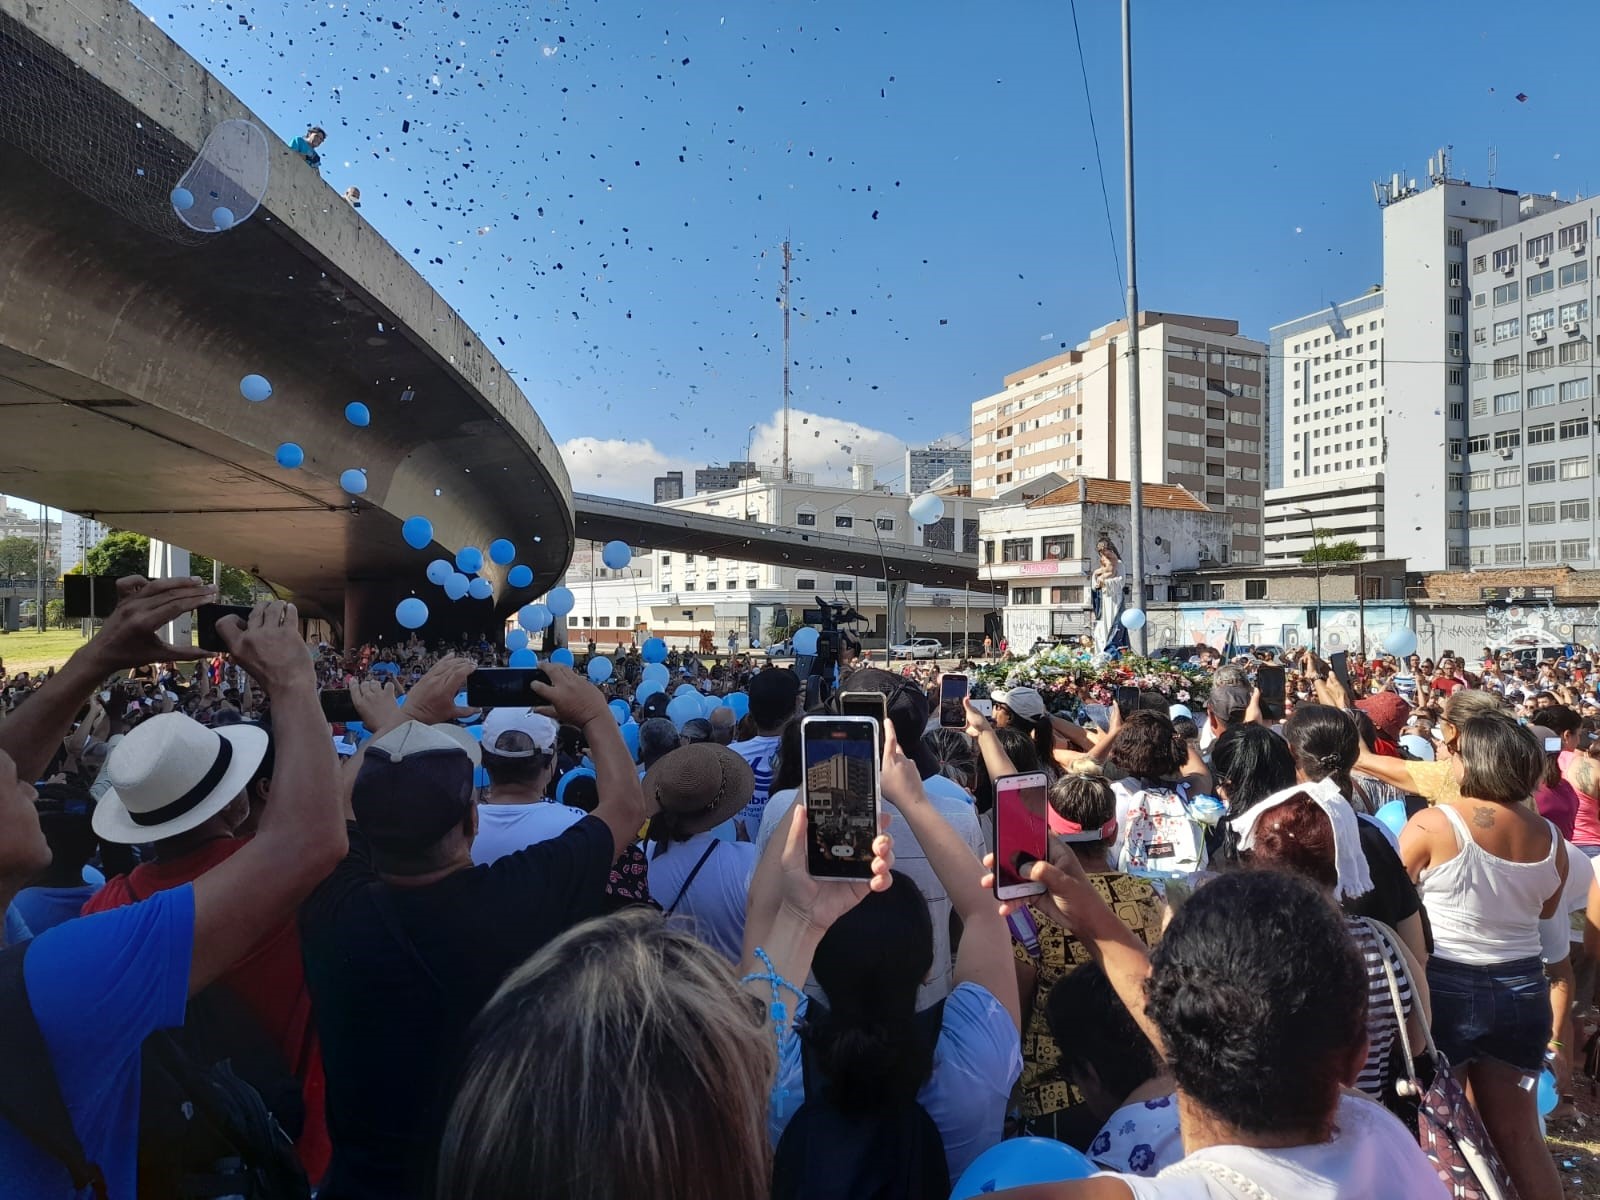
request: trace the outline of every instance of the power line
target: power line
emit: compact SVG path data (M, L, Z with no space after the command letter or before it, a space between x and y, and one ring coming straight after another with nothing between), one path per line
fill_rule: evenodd
M1117 275L1119 290L1124 286L1124 279L1111 211L1091 93L1086 68L1076 7L1076 0L1072 0L1071 9L1075 40L1087 110L1089 124L1091 131L1109 239Z

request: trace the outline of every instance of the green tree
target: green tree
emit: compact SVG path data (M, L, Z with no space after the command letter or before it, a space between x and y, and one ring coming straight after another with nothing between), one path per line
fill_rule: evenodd
M88 573L116 578L131 574L144 575L148 569L150 539L145 535L127 531L113 531L85 553L85 565ZM220 572L219 599L226 603L245 604L252 601L257 585L249 574L238 568L223 565ZM194 576L209 582L213 573L213 560L199 553L190 553L190 571Z
M45 620L47 628L67 628L69 623L65 615L65 604L63 599L51 599L46 601L45 610Z
M33 539L17 536L0 538L0 576L9 579L33 579L37 564L37 543Z
M1345 540L1334 542L1325 540L1329 535L1323 530L1313 530L1314 546L1302 555L1302 562L1306 564L1352 562L1361 560L1366 556L1363 548L1354 540Z

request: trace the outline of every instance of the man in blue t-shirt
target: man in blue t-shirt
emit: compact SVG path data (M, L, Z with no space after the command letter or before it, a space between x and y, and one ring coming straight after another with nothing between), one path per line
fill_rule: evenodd
M309 166L319 169L321 160L318 149L327 136L321 127L311 126L304 135L292 139L288 144L290 149L302 156Z
M316 884L342 859L346 848L335 762L294 606L276 601L255 606L247 622L226 616L216 625L232 656L271 697L275 740L274 794L256 834L242 849L195 881L126 907L66 922L6 954L26 953L21 977L28 1007L49 1053L57 1085L86 1160L102 1172L108 1200L134 1200L136 1187L141 1045L151 1032L183 1023L186 1000L282 925ZM133 576L119 581L119 603L98 634L0 728L0 907L49 862L49 847L40 830L33 786L85 702L110 674L153 662L201 657L199 651L165 645L155 631L217 595L198 579L147 580ZM105 768L112 785L96 808L96 820L120 819L157 829L210 810L225 792L229 801L245 787L219 739L163 746L160 753L111 756ZM0 1117L0 1178L5 1196L23 1200L70 1200L77 1195L66 1168ZM23 1021L27 1014L0 1011L0 1021Z

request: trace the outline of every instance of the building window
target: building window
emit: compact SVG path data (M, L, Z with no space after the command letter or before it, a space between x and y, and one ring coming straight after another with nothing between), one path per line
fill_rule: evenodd
M1556 468L1554 460L1528 463L1528 481L1529 485L1553 482L1556 477Z
M1522 562L1522 548L1520 544L1497 544L1494 548L1494 560L1496 565L1503 565L1516 564Z
M1583 261L1566 265L1559 268L1558 275L1559 286L1563 287L1584 282L1588 279L1588 261Z
M1557 544L1553 541L1544 541L1542 542L1529 542L1527 549L1527 561L1531 564L1545 564L1557 562Z
M1458 472L1451 472L1447 474L1447 489L1449 492L1458 493L1463 491L1463 475Z
M1055 586L1050 589L1050 600L1052 604L1082 604L1084 599L1084 587L1080 585L1069 585L1067 586Z
M1493 398L1493 412L1498 415L1519 411L1521 406L1521 397L1520 392L1512 392L1496 394Z
M984 555L984 563L991 564L995 562L995 541L991 539L987 539L983 541Z
M1557 236L1557 246L1562 249L1582 248L1586 240L1587 230L1587 222L1579 222L1559 228Z
M798 526L805 527L814 527L817 522L816 512L812 511L802 510L796 513L796 522Z
M850 592L854 590L854 579L834 579L834 590L838 592Z
M1588 498L1562 501L1560 505L1560 520L1564 522L1573 521L1588 521L1590 517L1590 502Z
M1520 286L1518 282L1514 281L1493 288L1493 303L1497 306L1508 303L1516 302L1520 297Z
M1521 486L1521 467L1507 467L1494 470L1494 487L1500 488Z
M1474 566L1488 565L1491 560L1491 549L1486 546L1472 546L1470 550L1470 563Z
M1587 376L1576 379L1564 381L1559 385L1559 398L1562 403L1589 399L1592 392L1591 381Z
M1019 562L1032 561L1033 555L1033 538L1028 538L1004 539L1001 544L1003 562Z
M1561 305L1559 311L1559 322L1564 326L1575 324L1588 318L1589 306L1587 298Z
M1493 509L1493 523L1495 527L1516 527L1521 525L1522 512L1519 506L1503 506Z
M748 590L756 590L759 586L759 578L747 578L745 581L745 588Z
M1495 359L1493 363L1493 374L1496 379L1515 377L1519 372L1519 361L1518 356L1513 355Z
M1561 440L1570 440L1576 438L1588 437L1589 431L1589 419L1585 417L1561 421L1559 427L1559 436Z
M1563 365L1569 365L1588 361L1590 357L1590 347L1588 341L1583 339L1578 339L1562 343L1559 348L1558 355L1558 361Z
M1520 336L1521 325L1519 316L1495 322L1493 326L1493 340L1497 342L1513 339Z
M1460 422L1464 419L1464 404L1460 401L1451 401L1448 406L1448 420ZM1455 369L1459 375L1459 369ZM1459 378L1455 381L1459 384Z
M1042 603L1042 587L1032 586L1034 587L1015 587L1011 589L1011 603L1018 605L1037 605Z
M1458 567L1467 565L1467 553L1465 547L1449 547L1447 551L1447 565L1451 567Z
M1591 473L1591 461L1586 455L1585 457L1564 459L1560 461L1560 480L1567 481L1588 478Z
M1526 279L1526 294L1529 298L1546 293L1555 288L1555 273L1550 269L1530 276Z
M1475 275L1483 273L1487 268L1487 259L1485 255L1474 256L1472 263L1472 273Z
M1493 252L1492 266L1496 270L1503 270L1508 267L1514 267L1518 261L1518 247L1514 245Z
M1555 359L1555 351L1554 347L1548 346L1529 351L1527 355L1527 368L1530 372L1548 369L1554 365Z
M1527 330L1530 335L1549 329L1555 324L1555 311L1552 307L1535 311L1527 314Z
M662 554L659 559L661 567L670 567L672 559L670 554Z
M575 615L568 616L568 627L571 628L578 627L580 619Z
M1497 451L1509 450L1518 448L1521 443L1521 431L1516 429L1496 431L1493 437L1493 448Z
M1047 560L1065 561L1075 558L1075 534L1067 533L1054 535L1044 535L1042 539L1042 557Z
M1554 236L1548 233L1529 237L1526 242L1526 257L1529 261L1548 257L1554 248Z
M1466 450L1469 455L1486 452L1489 448L1490 441L1488 433L1469 435L1466 444Z
M686 581L684 585L684 590L687 592L692 592L696 590L696 581Z
M895 527L895 519L891 516L877 516L875 520L876 529L881 532L893 532Z
M1587 540L1563 540L1560 544L1560 560L1568 563L1585 562L1589 561L1591 550L1591 543Z
M1244 584L1244 600L1264 600L1267 596L1267 579L1245 579Z
M1488 509L1480 509L1467 512L1467 528L1471 529L1490 528L1492 521L1492 512Z
M852 529L854 521L853 516L849 514L835 514L835 527L838 529Z
M1447 442L1448 452L1450 461L1454 462L1458 462L1462 460L1462 440L1459 438L1450 438Z
M1554 523L1556 519L1556 505L1552 501L1527 505L1527 525L1542 525Z
M817 583L815 577L796 577L795 582L795 586L797 590L812 592L816 590Z
M1554 385L1541 385L1543 386L1529 388L1526 397L1526 404L1529 409L1548 406L1553 406L1556 402L1556 390Z

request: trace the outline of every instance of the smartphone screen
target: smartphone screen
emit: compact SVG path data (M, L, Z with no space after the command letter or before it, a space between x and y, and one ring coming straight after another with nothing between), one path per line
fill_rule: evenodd
M864 880L870 878L873 842L877 834L879 734L877 722L864 717L806 717L802 722L803 789L808 821L807 872L820 879Z
M1257 670L1255 682L1261 693L1260 707L1263 718L1270 720L1279 720L1283 718L1285 705L1285 672L1281 666L1261 665Z
M1115 701L1124 718L1139 709L1140 700L1138 688L1131 686L1117 686L1115 690Z
M1350 679L1348 669L1348 651L1339 651L1331 654L1329 658L1329 665L1334 676L1347 690L1350 686Z
M1033 861L1048 858L1048 781L1044 773L1025 773L998 778L995 782L996 855L995 894L1000 900L1043 893L1046 889L1043 884L1026 879L1023 873Z
M361 720L347 689L332 689L319 692L319 700L325 720L331 724L337 723L341 724Z
M966 675L958 674L947 674L941 677L940 694L939 723L942 728L965 728L966 720L965 711L963 703L968 693L970 681Z
M212 604L202 604L195 610L194 625L197 645L200 649L216 652L226 651L226 646L216 632L217 621L226 615L236 615L247 621L252 610L251 606Z
M887 698L883 693L875 691L845 692L840 694L840 709L843 715L869 718L878 723L881 732L882 723L887 719Z
M543 702L530 686L535 682L549 683L549 676L540 668L478 668L468 677L466 688L466 705L479 708L529 706Z

